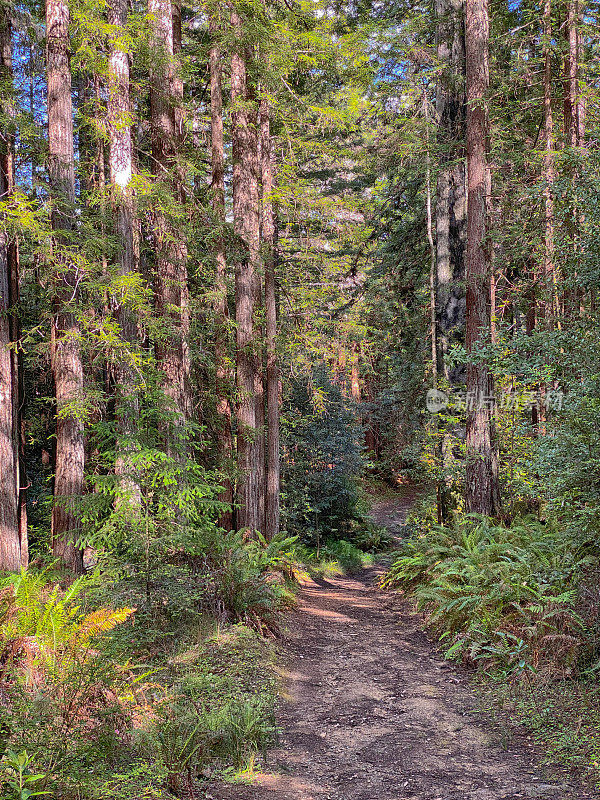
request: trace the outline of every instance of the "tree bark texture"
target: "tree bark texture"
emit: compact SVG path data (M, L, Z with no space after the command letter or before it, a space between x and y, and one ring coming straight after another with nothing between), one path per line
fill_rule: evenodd
M257 166L257 143L256 116L251 106L247 82L246 53L243 45L242 26L239 16L233 11L231 21L237 40L231 63L232 136L233 152L233 204L234 226L242 251L237 258L235 280L236 293L237 353L236 357L237 375L237 465L238 469L237 500L239 507L237 514L237 528L259 529L264 511L263 496L264 488L261 484L261 467L257 457L260 451L258 440L262 435L262 420L259 415L260 399L257 395L257 355L260 351L259 330L257 322L258 302L257 288L260 284L259 272L259 197Z
M267 425L266 480L265 503L265 536L270 540L279 533L280 523L280 419L279 394L279 373L276 348L277 332L276 277L276 228L272 195L273 191L273 180L274 158L270 127L270 111L268 98L263 95L260 106L261 168L262 199L261 210L261 227L265 266L265 277L266 365Z
M123 42L128 20L128 0L111 0L107 10L107 19L112 31L108 59L108 98L109 172L115 227L119 242L118 269L119 275L126 280L138 271L135 238L135 204L132 186L133 168L133 152L130 89L130 66L129 55ZM131 457L139 416L139 401L134 371L125 358L120 360L115 369L115 403L118 438L115 471L119 479L119 503L123 502L134 511L140 509L141 495ZM115 315L123 340L130 351L138 347L138 325L134 314L125 304L117 304Z
M466 346L469 353L478 345L485 344L490 326L490 287L491 273L489 248L486 242L488 177L487 153L489 132L487 109L487 95L489 88L488 50L489 46L489 24L487 0L466 0L467 150L468 196L466 267ZM470 362L467 367L467 394L469 399L466 436L466 502L468 511L488 515L495 515L500 507L500 502L493 408L494 388L493 378L486 365Z
M53 554L75 574L83 572L82 550L79 546L80 525L75 506L84 491L84 422L76 407L82 401L84 385L79 326L72 306L77 299L80 275L77 267L70 258L67 249L71 244L74 225L75 182L70 60L69 55L69 8L65 0L46 0L49 176L52 206L51 221L54 234L53 259L55 274L52 362L57 407L56 454L52 532Z
M436 91L436 114L438 122L438 148L440 152L440 169L438 174L435 228L436 232L436 280L437 372L451 380L454 376L449 374L444 359L452 343L464 331L465 315L465 294L463 286L465 263L467 209L466 204L466 174L464 145L466 108L465 77L464 0L435 0L437 57L442 67Z
M212 209L218 230L214 240L215 272L215 385L218 419L217 444L219 467L230 468L233 448L232 435L232 413L229 388L228 338L229 322L227 295L227 263L224 231L225 221L225 168L221 54L218 38L219 32L219 21L213 17L210 23L212 44L209 55L211 106ZM224 490L218 498L223 502L231 505L233 501L233 488L230 480L226 478ZM233 526L232 514L229 510L222 515L220 523L227 531Z
M0 570L18 571L23 563L19 507L20 472L19 467L19 443L20 439L19 408L18 334L15 307L18 301L18 250L17 243L0 218ZM0 200L9 200L14 188L13 134L10 130L0 132ZM8 8L1 8L0 13L0 80L6 88L12 80L12 56L11 27ZM2 111L10 116L10 100L5 103L3 97Z
M181 426L192 414L190 381L189 332L189 294L187 278L187 248L184 235L165 208L157 207L154 212L155 257L156 261L154 279L156 312L159 318L165 320L165 332L155 344L157 362L163 374L163 390L172 402L176 423ZM181 46L174 38L174 18L171 0L148 0L152 22L153 66L151 74L150 111L152 138L152 161L156 180L180 203L183 199L183 186L177 163L177 152L181 137L176 124L176 109L181 105L180 89L181 83L176 71L175 50Z

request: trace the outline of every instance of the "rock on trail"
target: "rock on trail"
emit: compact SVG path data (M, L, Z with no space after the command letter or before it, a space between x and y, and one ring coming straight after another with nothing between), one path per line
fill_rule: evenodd
M277 748L270 751L267 767L250 786L210 785L205 796L214 800L516 800L522 798L553 800L587 800L593 796L569 778L549 778L538 764L535 751L517 736L505 750L502 744L502 732L470 711L478 705L461 670L445 663L422 630L422 622L401 599L376 588L377 567L356 576L308 581L300 592L298 608L291 617L284 647L284 693L278 717L282 733ZM406 512L407 500L402 498L375 509L374 518L383 521L391 516L396 523Z

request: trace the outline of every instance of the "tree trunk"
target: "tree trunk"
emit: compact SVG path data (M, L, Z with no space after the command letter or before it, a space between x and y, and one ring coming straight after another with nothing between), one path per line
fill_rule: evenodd
M361 390L359 376L359 356L360 348L357 342L353 341L351 348L351 396L354 402L359 406L361 399Z
M254 115L249 109L249 94L247 86L246 57L242 43L242 24L237 12L232 12L231 21L237 40L231 61L232 136L233 152L233 206L234 228L244 252L237 259L235 281L236 287L237 361L237 463L239 475L237 490L238 509L237 516L237 528L259 529L264 509L261 504L264 487L260 485L261 470L257 460L258 448L256 442L262 434L262 421L258 415L258 401L256 395L256 365L259 348L257 319L257 287L259 259L259 197L256 165L257 139Z
M185 126L184 87L181 58L182 48L182 17L180 0L175 0L172 6L173 46L174 66L171 85L174 107L175 129L175 195L184 210L187 197L185 166L176 157L182 152L185 142ZM181 305L182 385L181 403L185 418L191 418L193 413L193 403L191 387L191 361L189 341L190 333L190 301L187 268L188 255L187 240L180 230L173 238L176 243L180 273L181 296L180 301Z
M564 31L566 42L563 83L564 95L564 137L565 147L574 148L582 146L584 138L584 102L579 86L580 35L581 13L579 0L567 0L567 10ZM564 302L565 314L575 317L581 310L583 293L577 286L577 272L581 246L581 210L577 201L577 185L579 178L577 167L570 167L571 179L573 186L573 199L570 206L566 227L571 243L572 258L571 279L575 285L566 291Z
M465 319L464 264L466 241L466 178L464 149L466 102L464 87L465 60L463 0L436 0L436 45L439 62L443 67L436 90L436 112L438 123L438 146L440 150L440 170L438 175L436 213L436 311L437 333L437 373L451 379L444 359L451 345L462 331Z
M109 173L116 230L119 240L119 274L124 277L138 272L135 242L135 211L133 191L131 183L133 174L133 153L131 128L130 75L129 55L123 41L127 25L127 0L111 0L107 13L108 23L113 30L108 57L108 103ZM139 400L134 372L126 359L121 359L116 368L115 406L118 437L115 470L119 480L119 502L135 511L139 510L141 501L140 489L131 460L139 417ZM129 350L136 349L138 342L138 331L135 317L130 308L120 304L115 313L122 337Z
M215 281L215 361L217 410L218 418L217 445L219 466L226 469L231 467L232 453L232 411L229 397L228 334L228 311L226 275L227 271L224 230L225 221L224 146L221 53L218 41L219 29L217 21L212 17L210 25L212 44L209 56L211 104L212 202L213 211L218 231L214 241L214 253L216 266ZM226 479L223 493L218 497L221 501L230 505L233 501L233 491L231 481ZM232 529L232 511L223 513L219 523L227 530Z
M18 300L18 254L17 243L2 224L0 228L0 570L18 571L22 563L22 549L19 519L19 381L17 351L18 331L14 330L17 323L14 307ZM14 189L13 134L3 131L0 135L0 200L7 201ZM8 7L0 8L0 81L6 89L12 82L12 54L11 27ZM1 111L10 116L10 108L4 106Z
M557 276L555 269L554 234L554 210L553 187L555 175L554 170L554 142L553 129L551 43L552 31L551 0L545 0L544 5L544 145L543 171L544 193L544 252L543 273L545 286L544 291L545 296L542 311L548 327L552 328L558 312Z
M74 224L75 184L70 60L69 55L69 9L64 0L46 0L47 50L49 178L52 204L51 224L54 233L53 260L56 275L53 323L52 362L57 408L56 456L52 526L53 554L76 575L83 571L82 551L78 543L80 524L75 507L84 490L84 423L76 408L83 398L83 366L80 347L80 331L72 305L77 300L80 275L67 250L71 244Z
M155 345L157 362L163 374L163 390L172 402L175 426L181 426L191 415L189 348L189 306L187 276L187 248L183 234L168 212L158 207L154 213L155 265L155 300L157 317L164 321L165 329ZM150 115L152 138L152 160L156 181L167 187L177 201L182 201L183 187L177 164L177 146L180 140L176 125L176 109L180 104L179 88L180 82L175 70L173 12L171 0L149 0L148 8L152 18L153 68L151 72ZM171 441L167 448L172 452Z
M337 359L336 380L340 387L342 396L347 397L347 360L345 343L341 342L338 342L337 347Z
M579 15L578 0L567 0L567 14L564 31L566 42L566 50L564 64L564 116L565 146L570 147L578 147L580 106L578 84L578 19Z
M262 202L262 217L261 224L265 263L265 306L266 328L266 383L267 405L267 444L265 510L265 536L270 540L279 533L280 521L280 423L279 396L279 374L276 349L277 325L275 270L276 261L275 220L272 197L273 187L273 152L270 129L270 110L268 100L264 95L261 100L260 112Z
M484 343L484 336L490 327L490 253L485 240L487 224L487 150L489 133L487 110L487 95L489 88L488 50L489 44L489 25L487 0L466 0L467 146L468 194L466 268L466 346L469 353L477 346ZM492 375L485 364L469 363L467 367L467 395L469 399L466 438L466 503L468 511L488 515L495 515L500 507L498 468L493 415L494 387Z
M436 302L436 271L437 267L436 252L433 230L431 177L430 121L429 116L429 99L424 88L423 90L423 105L425 124L426 156L426 224L427 237L430 254L429 286L430 304L429 310L430 320L430 331L432 386L436 390L438 381L438 363Z

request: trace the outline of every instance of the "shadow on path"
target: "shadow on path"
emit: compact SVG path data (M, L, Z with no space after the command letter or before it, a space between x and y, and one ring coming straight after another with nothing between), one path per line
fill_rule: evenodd
M461 671L445 663L421 629L421 620L398 598L376 588L377 567L355 576L307 582L300 593L298 610L291 616L285 650L284 695L278 719L282 734L278 747L270 752L268 768L249 786L210 785L205 796L209 800L512 800L523 798L563 800L585 800L593 796L574 784L548 779L537 765L534 753L521 741L514 741L507 751L500 744L500 732L469 712L477 704ZM397 522L405 517L410 499L404 497L373 513L378 520L390 513Z

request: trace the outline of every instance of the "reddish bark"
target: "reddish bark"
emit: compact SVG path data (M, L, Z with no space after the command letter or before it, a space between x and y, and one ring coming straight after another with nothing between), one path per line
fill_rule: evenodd
M136 272L138 268L135 241L135 212L133 191L131 183L133 175L133 146L131 128L130 75L129 54L120 42L126 30L128 5L127 0L111 0L107 10L108 23L115 31L109 48L108 65L108 89L109 172L116 231L119 237L119 274L126 276ZM139 414L139 402L134 372L124 359L116 366L116 416L119 436L115 469L120 482L120 493L133 510L138 509L141 501L140 490L131 461L132 440L136 433ZM135 348L138 341L137 319L129 308L119 304L115 315L121 331L121 335L130 348Z
M278 534L280 523L280 509L279 504L280 484L279 375L276 350L277 322L276 289L275 278L276 254L276 233L275 218L272 198L273 186L273 157L270 127L270 112L268 100L263 94L260 107L260 116L262 203L261 228L265 265L266 364L267 426L266 483L265 496L265 535L269 540Z
M211 33L213 40L209 56L211 104L212 205L216 223L219 229L214 242L214 252L216 267L215 282L215 357L217 412L219 418L217 434L217 444L219 465L225 468L231 464L233 446L232 437L232 411L229 396L229 370L227 354L228 322L227 285L226 281L227 265L224 234L225 218L224 147L221 54L217 38L219 33L218 22L213 17L210 24ZM232 505L233 500L233 490L231 481L226 479L224 489L219 498L222 502ZM227 511L221 517L220 523L227 531L233 526L232 511Z
M166 210L159 207L154 211L154 227L156 262L155 277L155 302L157 316L165 322L165 332L155 344L156 358L164 377L162 389L171 400L176 422L179 426L191 417L190 363L189 358L189 296L187 278L187 250L184 235ZM177 151L181 132L176 129L176 109L180 106L182 85L176 71L175 54L181 45L174 36L173 11L171 0L149 0L149 11L152 17L152 40L155 51L151 75L150 114L152 137L152 159L156 181L167 187L178 201L183 201L183 182L178 172Z
M22 563L26 563L26 529L23 541L20 527L19 468L19 446L20 436L19 413L19 376L17 347L18 337L17 320L14 309L18 299L18 251L16 239L10 235L4 226L0 224L0 569L18 571ZM0 133L0 200L8 200L14 189L13 135L8 131ZM0 9L0 79L4 85L12 81L12 57L11 26L6 9ZM10 107L1 109L10 115Z
M74 223L75 183L70 61L69 56L69 10L65 0L46 0L49 172L52 207L51 221L54 234L53 257L56 272L53 325L52 363L57 407L56 455L52 525L53 554L75 574L83 572L82 550L79 545L80 522L76 513L76 505L84 490L84 472L85 460L83 419L77 408L83 397L83 366L80 345L80 329L72 306L78 295L78 288L81 277L76 265L70 258L66 249L70 244Z
M480 344L485 344L484 333L490 329L490 283L491 277L490 256L486 240L487 216L487 149L489 132L487 109L487 95L489 87L488 51L489 45L489 24L487 0L466 0L467 143L468 202L467 221L466 281L467 290L466 307L466 346L469 353ZM472 362L467 366L467 390L470 401L467 417L466 446L467 455L466 472L466 504L469 511L492 516L500 510L500 500L493 411L494 381L486 365Z
M260 529L263 515L264 467L259 461L260 450L258 443L263 427L260 412L260 400L257 396L257 356L260 351L259 331L256 318L258 309L257 287L260 283L258 272L259 262L259 197L257 167L257 137L255 112L251 110L251 94L248 89L246 63L247 55L242 42L243 35L241 20L235 11L231 16L231 23L237 39L231 62L232 138L233 148L233 204L234 228L243 252L237 259L235 279L236 292L237 354L237 463L239 475L237 487L237 528Z

